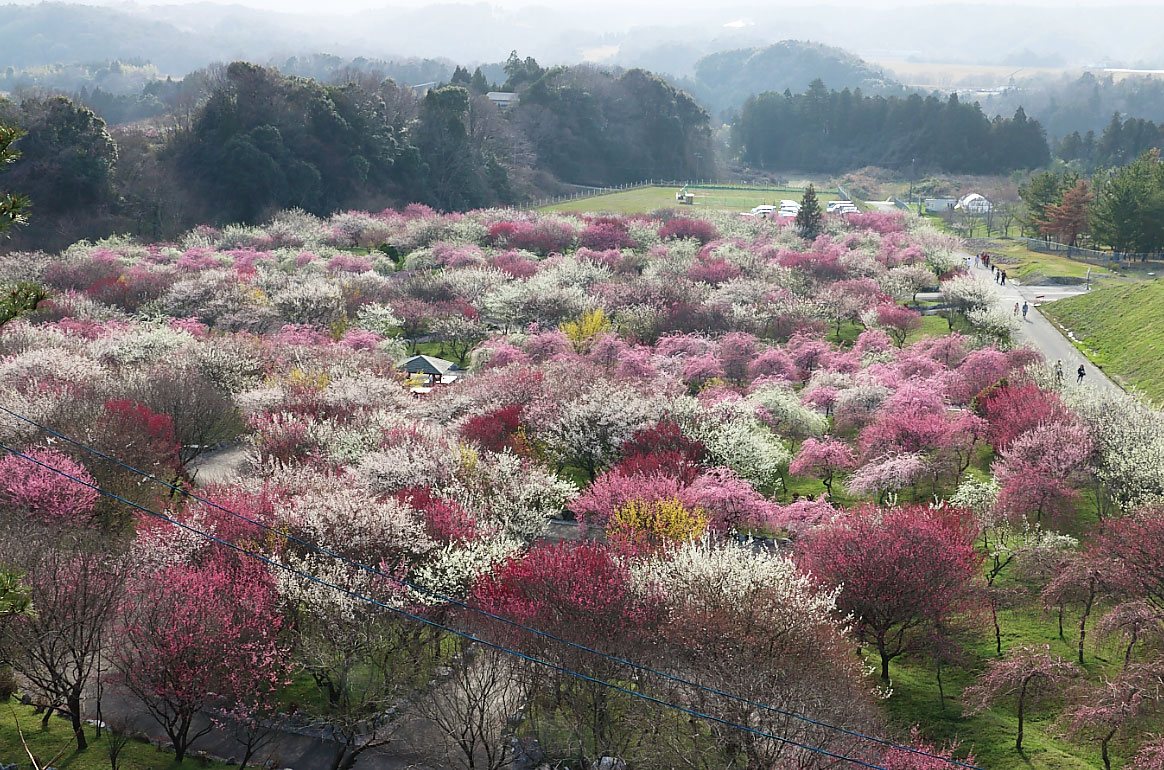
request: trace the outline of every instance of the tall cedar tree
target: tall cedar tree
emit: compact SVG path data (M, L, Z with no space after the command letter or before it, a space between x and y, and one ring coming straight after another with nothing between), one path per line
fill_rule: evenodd
M823 214L815 192L814 186L810 183L803 194L801 208L796 217L795 222L801 236L809 240L814 240L821 231L823 226Z
M1081 179L1072 188L1065 192L1060 204L1049 206L1046 210L1046 220L1040 227L1041 233L1052 236L1071 246L1077 245L1077 240L1079 236L1088 232L1090 207L1092 197L1089 182Z

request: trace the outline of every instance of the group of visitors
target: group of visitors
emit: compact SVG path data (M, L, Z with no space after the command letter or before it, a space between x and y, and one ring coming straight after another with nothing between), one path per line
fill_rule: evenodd
M1054 373L1056 385L1061 387L1064 379L1063 360L1057 360L1054 367ZM1082 384L1086 373L1085 366L1081 363L1076 371L1077 375L1077 385Z

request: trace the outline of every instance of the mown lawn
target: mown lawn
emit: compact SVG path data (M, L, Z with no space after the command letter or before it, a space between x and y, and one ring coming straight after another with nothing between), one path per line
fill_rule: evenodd
M664 208L677 208L684 211L721 210L744 212L762 204L779 205L779 200L786 199L800 201L803 194L803 188L751 188L747 187L713 188L693 187L689 190L695 194L695 203L690 206L676 204L675 195L679 188L672 186L654 186L623 191L574 200L543 207L542 211L584 213L617 213L622 214L645 213ZM823 202L839 199L834 190L817 188L818 199Z
M887 710L894 722L902 729L917 723L931 739L942 741L960 740L964 749L973 748L977 766L994 770L1029 768L1033 770L1080 770L1102 766L1096 746L1067 742L1057 718L1063 706L1062 698L1052 699L1033 709L1028 706L1022 755L1016 750L1017 716L1013 699L973 716L968 716L971 707L961 700L962 689L973 683L977 674L989 660L997 658L993 630L987 618L987 627L966 646L969 659L965 667L946 667L942 673L946 700L940 700L935 665L918 657L900 659L891 665L892 693L887 701ZM1065 639L1059 639L1054 615L1044 616L1036 604L1037 599L1017 608L999 612L1003 651L1014 645L1049 645L1053 653L1072 661L1076 653L1078 616L1068 613L1065 619ZM1090 680L1111 667L1097 659L1089 648L1085 657L1084 671ZM1114 751L1115 758L1124 759L1121 751ZM1092 623L1100 617L1098 612L1092 615ZM876 660L870 659L870 665L879 665Z
M1135 284L1110 286L1042 306L1041 311L1066 331L1073 335L1076 346L1109 376L1121 384L1136 388L1157 402L1164 399L1164 305L1164 281L1159 279Z
M111 767L108 752L108 732L103 730L101 738L94 738L94 728L86 728L90 746L85 752L77 752L74 747L72 730L67 720L53 716L46 731L41 729L41 715L35 714L33 707L20 705L15 699L0 702L0 764L17 763L22 769L30 767L29 758L22 745L17 727L17 720L28 745L40 766L45 767L52 759L52 766L62 770L107 770ZM150 744L132 740L125 745L119 759L119 768L126 770L194 770L198 768L228 768L234 765L189 758L180 763L173 761L173 755L162 751ZM62 748L66 749L59 759L54 759Z

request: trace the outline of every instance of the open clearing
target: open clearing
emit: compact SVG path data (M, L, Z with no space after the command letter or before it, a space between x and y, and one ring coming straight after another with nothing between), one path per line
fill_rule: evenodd
M567 201L543 207L542 211L570 212L617 213L624 214L645 213L664 208L676 208L698 210L723 210L745 212L760 204L779 205L780 200L789 199L799 202L804 192L804 188L749 187L741 186L705 187L692 186L688 189L696 195L692 206L681 206L676 202L675 195L679 188L675 186L650 186ZM818 199L823 202L840 199L836 190L817 188Z

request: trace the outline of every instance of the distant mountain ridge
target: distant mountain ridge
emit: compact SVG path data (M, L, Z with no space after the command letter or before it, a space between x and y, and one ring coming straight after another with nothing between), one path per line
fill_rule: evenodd
M796 93L805 91L813 80L820 79L832 90L859 89L867 93L905 93L903 86L888 76L881 69L842 49L806 41L786 40L761 48L746 48L712 53L696 61L694 78L689 84L690 91L716 116L721 118L724 111L739 109L749 97L767 91L789 91Z

